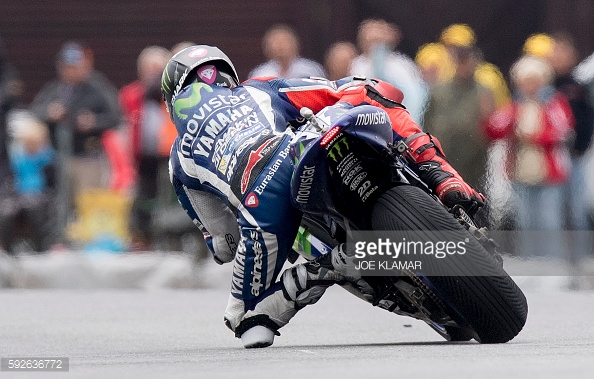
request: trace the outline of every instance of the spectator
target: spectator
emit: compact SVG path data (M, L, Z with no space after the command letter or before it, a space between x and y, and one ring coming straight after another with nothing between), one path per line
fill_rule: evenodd
M166 48L159 46L149 46L142 50L137 60L137 80L123 87L119 93L119 100L126 122L134 160L137 165L142 153L142 139L147 137L142 135L141 122L147 89L160 84L161 75L166 64L170 57L170 53Z
M556 76L554 84L555 88L565 96L569 102L575 121L575 135L571 150L571 172L565 197L566 203L566 214L567 226L572 230L584 231L590 229L589 207L586 196L585 165L585 154L590 146L594 129L594 110L591 104L587 87L579 83L573 78L572 73L576 66L578 54L572 36L564 32L559 32L552 35L554 43L549 60ZM571 252L570 258L574 264L591 252L591 243L584 233L578 233L570 240Z
M420 69L424 81L431 87L440 83L446 82L454 76L455 70L454 64L450 58L448 51L443 44L433 42L424 45L419 49L415 57L415 61Z
M249 78L273 76L283 78L299 78L312 76L317 77L325 77L326 75L322 66L316 62L299 56L300 50L299 39L297 34L294 29L287 25L283 24L278 24L269 29L264 36L262 42L262 50L268 61L258 66L249 74Z
M55 182L54 151L49 142L49 135L47 126L42 124L31 115L22 111L17 114L12 114L11 129L15 141L11 145L10 161L14 176L14 185L11 198L3 199L0 209L0 241L8 252L14 252L15 235L23 236L24 229L31 238L32 246L35 251L44 251L48 249L52 242L55 235L52 231L53 220L51 210L53 190Z
M455 69L455 76L448 81L434 86L431 91L429 105L424 120L425 131L435 135L441 140L441 145L449 160L470 185L482 191L486 190L484 185L488 145L488 141L483 131L482 124L495 109L495 102L492 91L478 82L473 75L480 60L477 49L471 47L458 47L453 50Z
M585 59L578 64L572 72L572 76L575 80L586 88L588 92L588 97L591 105L594 106L594 52ZM589 186L587 187L591 187L591 180L589 178ZM585 158L580 159L585 161ZM588 196L591 197L591 194ZM592 201L590 198L590 202Z
M182 50L188 47L196 45L194 42L188 41L183 41L176 44L172 47L170 51L170 55L172 56L176 54Z
M590 100L593 105L594 103L594 53L593 53L578 64L573 73L574 78L580 83L584 85L588 88Z
M83 51L85 68L88 76L88 81L93 87L102 92L104 97L108 100L110 108L108 112L115 114L120 113L120 109L118 101L118 90L112 82L101 72L95 69L94 62L94 51L87 46L81 45Z
M437 75L438 81L448 81L454 74L454 55L456 48L463 47L471 47L478 49L476 45L476 37L473 29L469 26L465 24L452 24L444 29L441 34L439 42L425 45L418 51L416 60L422 71L427 71L431 66L436 64L436 59L442 60ZM477 65L474 75L477 82L492 90L497 108L510 101L510 92L504 77L500 70L494 64L484 61L481 56L481 59ZM439 46L443 46L448 54L444 54ZM433 59L427 59L426 55L434 55Z
M363 21L359 27L357 39L361 54L353 60L351 67L351 74L384 80L398 87L404 94L403 104L408 110L414 121L421 125L422 119L428 97L427 85L423 81L422 76L416 65L409 57L398 51L394 51L401 39L401 33L397 26L390 24L384 20L370 19Z
M121 106L125 116L131 144L130 148L133 154L134 164L138 174L138 185L135 199L132 208L131 220L132 244L134 250L145 250L150 249L152 244L151 221L151 216L156 206L157 189L164 186L159 182L160 172L166 169L170 148L177 134L175 129L168 116L160 91L161 75L170 57L170 52L162 46L149 46L142 50L137 60L137 69L138 79L122 88L119 95Z
M110 175L109 188L118 192L125 192L130 190L135 179L135 173L132 167L131 158L128 151L125 147L123 131L115 128L111 128L102 132L102 144L109 162ZM90 48L83 46L83 51L85 58L86 68L89 78L88 82L95 88L101 91L103 95L109 102L110 110L106 113L120 113L120 105L118 101L118 90L103 73L94 68L94 53Z
M52 144L57 148L59 155L58 201L63 207L59 210L61 227L66 227L73 207L73 199L83 190L93 188L108 188L110 172L103 145L102 137L106 131L117 127L120 122L120 112L114 105L117 101L110 97L111 89L103 87L104 83L92 69L92 58L81 43L71 41L64 44L59 52L56 60L57 78L45 85L32 102L31 109L37 117L49 126Z
M569 158L569 150L566 144L573 130L574 122L569 103L563 95L552 87L553 77L553 69L545 60L532 56L523 56L513 65L510 73L513 84L517 91L513 102L498 109L490 118L487 127L487 134L494 139L505 139L509 142L508 173L517 202L516 209L517 226L524 232L520 250L525 256L544 255L552 257L564 258L561 240L554 232L563 229L564 186L570 173ZM548 233L528 236L526 231L544 230Z
M10 177L10 166L8 154L8 137L6 121L7 115L11 109L13 109L19 103L23 88L23 84L18 78L16 69L8 62L7 55L1 40L0 41L0 199L2 199L3 195L11 190Z
M351 71L351 63L357 55L357 50L354 44L344 41L333 43L325 54L324 66L328 75L327 78L331 80L337 80L349 76Z
M572 76L572 72L575 68L577 63L577 51L571 35L560 32L553 35L554 45L549 60L556 76L554 83L555 88L565 96L569 102L575 121L575 138L571 149L572 165L569 187L568 205L569 225L573 230L590 230L588 211L585 195L585 181L584 156L591 143L594 126L594 112L589 97L587 88L576 81Z
M500 106L510 101L510 92L504 77L498 67L491 63L484 61L482 58L475 71L475 80L493 91L494 98L497 106ZM468 25L462 24L453 24L442 32L440 39L443 44L449 49L459 46L472 46L476 47L476 40L474 32ZM464 37L464 33L468 33L468 37ZM468 31L462 31L467 27Z
M525 41L523 47L523 53L527 55L531 55L546 60L550 58L553 53L554 41L552 37L547 34L543 33L537 33L529 36Z

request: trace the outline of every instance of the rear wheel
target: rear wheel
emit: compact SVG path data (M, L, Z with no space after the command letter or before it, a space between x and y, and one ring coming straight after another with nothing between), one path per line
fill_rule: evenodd
M470 242L466 246L468 252L464 260L464 264L488 270L488 276L429 276L420 278L427 286L445 305L445 310L461 328L446 327L451 340L469 340L468 326L475 331L473 337L482 343L501 343L509 341L519 333L525 324L527 313L527 304L525 296L493 256L482 247L451 214L422 190L416 187L403 185L391 188L379 198L372 211L372 229L377 230L416 230L443 231L466 235ZM453 260L445 260L439 262L445 264L460 264Z

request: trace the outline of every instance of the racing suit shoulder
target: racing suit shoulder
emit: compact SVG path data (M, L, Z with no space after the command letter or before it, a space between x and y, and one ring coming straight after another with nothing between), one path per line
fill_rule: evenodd
M276 134L284 132L286 128L284 120L278 116L277 106L272 106L275 99L268 90L239 86L232 89L206 85L202 83L196 83L183 89L174 103L174 118L178 135L172 162L177 173L181 174L180 180L189 188L201 190L212 187L221 192L228 198L230 194L229 186L245 155L250 152L250 147L260 143Z
M327 106L334 104L340 100L344 91L349 87L360 87L364 82L354 77L345 78L338 81L331 81L324 78L311 77L309 78L287 79L277 78L266 80L258 79L245 81L244 86L247 88L251 87L267 92L271 97L275 99L276 110L282 113L285 118L289 121L295 120L301 117L299 110L304 107L310 108L315 113Z

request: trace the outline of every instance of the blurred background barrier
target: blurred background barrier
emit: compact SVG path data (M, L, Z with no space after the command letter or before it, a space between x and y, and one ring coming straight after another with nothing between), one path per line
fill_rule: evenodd
M103 288L126 289L166 289L226 288L231 271L231 265L220 266L210 261L196 261L196 256L182 253L165 253L159 252L140 254L124 254L69 252L53 252L40 255L23 255L15 257L0 252L0 288L43 289L94 289Z

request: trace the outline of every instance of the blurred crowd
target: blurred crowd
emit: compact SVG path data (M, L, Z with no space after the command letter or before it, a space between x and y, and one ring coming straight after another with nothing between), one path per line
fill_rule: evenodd
M470 184L488 195L490 202L480 215L481 222L493 228L536 231L591 230L592 222L586 182L586 160L594 127L594 54L581 63L571 35L564 32L528 36L508 74L485 60L474 31L466 24L453 24L444 29L436 41L421 46L413 58L397 50L404 33L398 26L381 19L367 19L360 24L356 41L337 41L328 48L322 63L301 56L298 32L287 24L273 25L262 38L262 50L267 60L253 69L248 76L323 77L333 80L353 75L380 79L394 84L405 94L403 104L425 131L437 137L449 161ZM161 73L170 57L193 42L182 42L171 48L148 46L137 57L137 78L119 89L94 68L93 49L80 41L67 41L55 56L56 78L44 86L29 105L21 103L22 85L17 69L6 60L6 53L0 44L0 248L12 253L24 239L33 251L81 247L80 228L71 227L85 217L82 208L97 205L99 196L108 194L107 204L116 205L115 198L125 198L122 214L107 216L125 218L120 244L114 247L127 251L146 251L167 247L164 241L176 242L195 229L176 203L168 178L168 152L177 132L166 113L160 92ZM521 248L526 254L559 255L563 248L550 242ZM592 254L584 245L582 253Z

